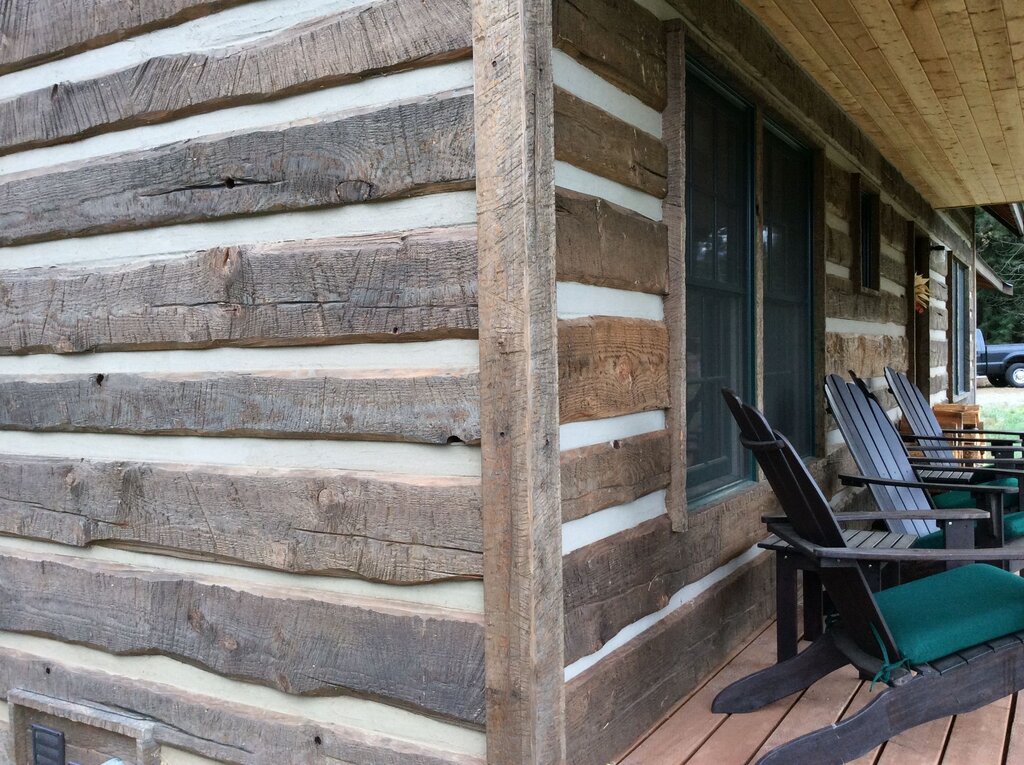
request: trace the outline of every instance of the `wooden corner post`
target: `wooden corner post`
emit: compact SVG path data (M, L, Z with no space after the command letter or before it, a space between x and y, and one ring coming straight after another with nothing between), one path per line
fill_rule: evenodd
M486 637L487 761L499 765L543 765L565 761L562 581L555 282L555 223L551 0L473 0L479 273L482 482Z

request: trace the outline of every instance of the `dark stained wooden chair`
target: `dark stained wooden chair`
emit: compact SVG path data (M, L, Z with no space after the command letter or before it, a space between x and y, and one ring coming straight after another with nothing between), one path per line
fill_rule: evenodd
M1024 526L1024 515L1018 513L1006 514L1006 498L1016 496L1016 486L974 484L951 476L948 482L924 480L917 470L900 435L878 402L862 384L849 383L835 374L825 377L826 402L856 462L860 475L840 475L844 484L852 486L868 486L880 511L916 511L937 506L932 492L938 493L940 509L980 508L989 512L989 519L980 525L978 545L983 546L1002 546L1007 535L1016 538L1021 536L1019 526ZM917 534L919 539L915 547L949 547L943 532L933 520L907 516L906 520L888 519L884 521L891 531ZM955 472L970 476L977 468L964 466ZM954 546L962 546L961 539Z
M848 547L830 506L797 452L784 436L773 430L760 412L744 403L731 391L722 392L740 428L742 444L754 453L786 514L768 521L770 530L819 565L821 580L838 614L823 635L797 656L749 676L725 688L712 703L715 713L751 712L805 688L848 663L883 686L872 701L851 717L800 737L769 752L758 762L762 765L838 764L852 761L906 729L941 717L969 712L1024 688L1024 578L974 561L1002 561L1016 553L1004 550L859 549ZM955 561L969 564L873 594L860 567L864 562L905 561Z

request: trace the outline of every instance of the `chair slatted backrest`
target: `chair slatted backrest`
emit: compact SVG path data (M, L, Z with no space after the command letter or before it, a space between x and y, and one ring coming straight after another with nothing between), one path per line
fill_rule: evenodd
M909 379L905 374L896 371L889 367L885 368L885 379L913 434L921 445L941 448L941 450L929 450L926 455L935 462L934 467L951 467L955 470L959 467L955 461L956 456L943 437L943 431L929 403L920 390Z
M813 544L825 547L846 547L845 539L828 502L802 459L786 438L773 429L760 411L742 402L733 391L722 389L723 396L740 429L742 444L753 452L789 521L800 536ZM880 639L891 657L900 655L860 567L823 567L818 574L840 615L844 629L865 652L878 656Z
M918 481L901 438L879 403L868 395L854 383L848 383L840 376L833 374L826 377L825 390L828 406L847 444L862 475L904 481ZM917 510L932 508L931 500L923 489L872 485L870 489L879 509L886 511ZM886 522L891 531L922 536L936 531L938 527L934 521L919 519L909 519L905 521L892 520Z

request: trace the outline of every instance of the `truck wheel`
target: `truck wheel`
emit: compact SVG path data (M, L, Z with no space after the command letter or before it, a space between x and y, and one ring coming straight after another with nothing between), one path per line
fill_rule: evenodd
M1008 384L1007 380L1001 376L991 375L986 378L995 387L1006 387Z
M1016 388L1024 388L1024 364L1020 363L1010 365L1006 372L1006 378L1009 384L1010 385Z

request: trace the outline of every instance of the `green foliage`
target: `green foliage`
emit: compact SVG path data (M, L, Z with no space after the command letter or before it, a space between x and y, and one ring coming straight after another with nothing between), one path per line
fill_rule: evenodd
M978 325L989 343L1013 343L1024 342L1024 245L1019 238L1009 232L987 212L981 211L976 219L976 231L978 254L1005 280L1015 285L1015 296L1006 296L988 289L978 291Z
M1024 405L1012 403L992 403L983 405L982 418L986 429L995 430L1004 430L1024 432Z

